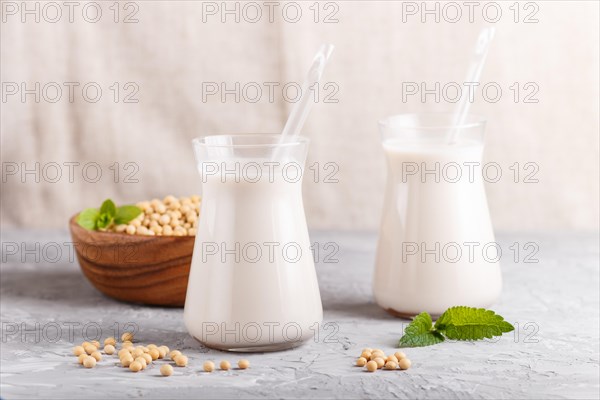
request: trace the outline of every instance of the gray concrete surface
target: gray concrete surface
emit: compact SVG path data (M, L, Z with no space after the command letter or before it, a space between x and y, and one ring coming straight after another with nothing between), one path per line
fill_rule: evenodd
M237 360L242 356L205 349L187 335L182 319L182 310L145 307L120 303L103 296L88 283L62 244L70 240L65 232L42 232L6 231L2 233L3 257L1 271L0 307L2 324L0 396L4 399L35 398L242 398L599 398L599 236L580 234L501 235L498 240L506 254L502 257L504 284L503 298L492 308L516 326L516 331L494 341L472 343L446 342L435 346L406 350L414 365L409 371L379 371L371 375L352 365L360 349L367 346L393 351L407 321L388 316L372 302L371 279L376 236L372 234L315 232L311 238L322 245L330 241L338 244L337 263L319 263L317 267L324 308L324 323L315 339L300 348L282 352L243 355L252 363L250 370L207 373L200 372L205 360ZM157 364L138 374L116 367L117 357L107 357L93 370L81 368L71 354L73 344L82 342L82 327L87 324L89 336L95 335L94 322L102 328L102 337L111 336L117 326L122 329L128 321L140 328L137 337L145 343L165 344L184 351L190 358L188 368L176 368L173 377L160 377ZM539 244L538 263L515 263L508 247L515 242ZM63 249L62 255L55 263L56 251L50 243L59 243ZM7 243L18 243L19 252L7 251ZM33 252L25 255L23 243ZM69 337L69 326L73 327L74 338ZM59 327L62 338L55 340ZM528 251L519 255L521 262ZM35 253L41 256L37 263Z

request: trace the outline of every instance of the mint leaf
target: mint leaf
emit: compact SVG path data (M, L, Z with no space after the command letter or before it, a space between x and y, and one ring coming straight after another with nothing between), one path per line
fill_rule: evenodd
M444 337L433 328L431 316L427 312L423 312L416 316L410 324L406 327L403 335L399 342L399 347L421 347L436 344L444 341Z
M130 205L126 205L117 208L115 218L114 220L115 224L125 224L132 220L142 213L142 210L136 206Z
M92 230L96 229L97 221L100 214L99 210L95 208L89 208L84 210L79 214L77 219L77 223L85 229Z
M450 308L440 316L436 322L434 329L443 333L448 339L463 340L477 340L496 336L500 336L504 333L515 329L510 323L504 321L503 317L490 310L461 306Z
M109 217L111 218L115 217L116 213L116 207L113 201L109 199L106 199L101 206L100 211L101 214L105 214Z
M111 216L107 213L100 213L96 223L97 229L103 230L107 228L113 221L113 217Z

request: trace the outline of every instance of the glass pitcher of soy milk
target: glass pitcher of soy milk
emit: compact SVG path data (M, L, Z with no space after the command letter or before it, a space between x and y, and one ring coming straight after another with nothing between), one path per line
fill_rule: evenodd
M406 114L389 117L379 122L388 171L383 210L380 228L373 287L376 302L391 314L403 317L413 316L425 311L436 317L450 307L459 305L477 307L488 307L499 298L502 283L499 261L501 250L495 241L484 188L482 158L485 121L477 117L469 117L463 125L457 126L453 114ZM454 141L448 140L452 131L457 129Z
M231 351L276 351L297 346L311 338L322 319L322 306L302 201L302 179L309 140L298 136L280 144L280 135L265 135L245 134L210 136L194 139L193 145L202 182L202 203L187 291L184 313L185 325L192 336L208 347Z

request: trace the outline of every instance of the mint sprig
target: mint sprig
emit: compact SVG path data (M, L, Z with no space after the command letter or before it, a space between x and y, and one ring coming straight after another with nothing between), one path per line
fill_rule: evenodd
M501 316L490 310L461 306L456 306L448 309L439 317L434 326L430 315L424 312L416 316L412 322L405 328L405 332L399 342L399 347L421 347L436 344L448 339L471 341L500 336L504 333L513 331L514 327Z
M142 213L142 210L136 206L130 205L121 206L117 208L115 204L111 199L107 199L102 204L100 209L94 208L89 208L82 211L77 218L77 223L84 228L90 230L107 230L114 224L125 224L132 220Z

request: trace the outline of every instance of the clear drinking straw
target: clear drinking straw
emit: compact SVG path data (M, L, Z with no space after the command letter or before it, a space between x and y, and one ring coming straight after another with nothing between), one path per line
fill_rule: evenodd
M325 67L334 49L333 44L322 44L319 49L314 58L301 89L301 98L295 103L283 129L279 142L279 144L283 144L299 134L314 103L311 93L311 88L314 84L319 82L322 76ZM273 159L278 158L278 149L276 149L273 155Z
M483 68L490 44L494 36L495 31L495 27L485 27L480 33L472 57L465 82L478 83ZM471 103L469 100L469 96L463 96L460 101L455 112L455 117L453 123L453 129L450 130L448 137L448 144L455 144L458 138L460 132L460 128L466 121Z

